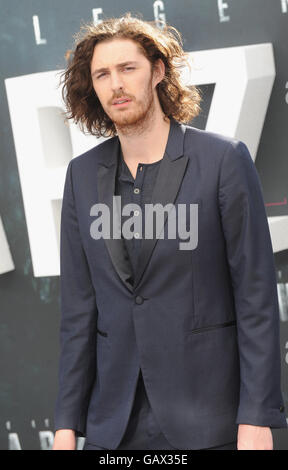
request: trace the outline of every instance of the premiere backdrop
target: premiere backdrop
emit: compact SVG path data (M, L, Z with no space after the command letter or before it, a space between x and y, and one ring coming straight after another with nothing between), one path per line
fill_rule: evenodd
M106 18L120 16L128 11L150 21L160 19L177 28L182 35L184 50L191 53L192 72L183 71L183 80L199 86L203 92L202 114L191 125L239 138L247 144L260 175L272 238L278 282L281 328L282 385L285 404L288 411L288 139L288 69L287 52L288 30L288 0L181 0L133 1L51 0L47 3L43 0L0 0L0 300L0 385L0 449L50 449L53 441L53 415L56 396L59 346L58 333L60 314L59 289L59 234L61 203L65 172L69 160L100 142L94 137L82 135L76 125L65 126L60 115L61 105L56 73L65 68L65 52L73 47L73 36L80 28L81 22L90 21L99 22ZM288 449L288 434L286 430L273 431L276 449ZM78 449L82 448L83 440L78 440Z

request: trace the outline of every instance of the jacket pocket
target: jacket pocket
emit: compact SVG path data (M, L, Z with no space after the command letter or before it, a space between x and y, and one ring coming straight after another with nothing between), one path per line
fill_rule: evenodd
M101 330L97 327L97 332L101 335L105 337L107 337L107 333Z
M236 320L231 321L218 324L212 325L191 330L188 330L187 334L196 334L204 332L209 331L216 329L223 328L236 325Z

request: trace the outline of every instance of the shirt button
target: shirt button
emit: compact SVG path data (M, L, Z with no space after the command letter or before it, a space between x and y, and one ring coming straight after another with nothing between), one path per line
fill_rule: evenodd
M144 299L140 296L136 296L135 301L135 303L140 305L141 304L143 303Z
M135 210L134 213L135 216L138 216L139 215L139 211L137 210Z
M136 232L134 235L136 239L137 238L138 239L140 235L138 235L140 234Z
M135 188L134 191L135 194L137 194L141 191L140 190L139 188Z

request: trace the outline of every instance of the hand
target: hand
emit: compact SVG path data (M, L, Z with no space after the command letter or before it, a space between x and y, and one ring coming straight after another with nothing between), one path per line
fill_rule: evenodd
M52 450L75 450L76 448L76 442L75 431L70 429L61 429L56 431L53 445Z
M258 426L243 424L239 424L238 429L238 435L237 450L273 450L273 438L271 430L269 427Z

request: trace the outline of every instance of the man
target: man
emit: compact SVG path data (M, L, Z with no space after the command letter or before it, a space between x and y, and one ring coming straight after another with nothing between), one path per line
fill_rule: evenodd
M247 147L243 142L186 125L199 111L200 98L195 88L187 89L181 82L173 58L184 58L183 50L168 28L162 31L128 14L120 19L113 19L88 28L77 46L72 63L65 73L66 104L73 118L85 125L92 134L114 136L69 162L66 176L61 219L61 349L58 398L55 413L55 433L54 449L75 449L76 436L86 436L85 449L273 449L271 428L287 427L280 385L279 316L273 253L260 181ZM169 237L167 218L159 224L162 237L146 237L138 230L132 239L125 235L122 206L115 210L115 196L122 197L123 208L129 202L144 210L149 203L163 207L185 207L184 216L194 215L192 225L198 229L192 249L180 249L181 236ZM96 236L98 203L109 210L108 221L114 224L108 238ZM175 219L187 228L187 219L179 214ZM138 225L141 211L135 209L133 221ZM111 236L121 223L121 237ZM197 218L191 207L198 207Z

